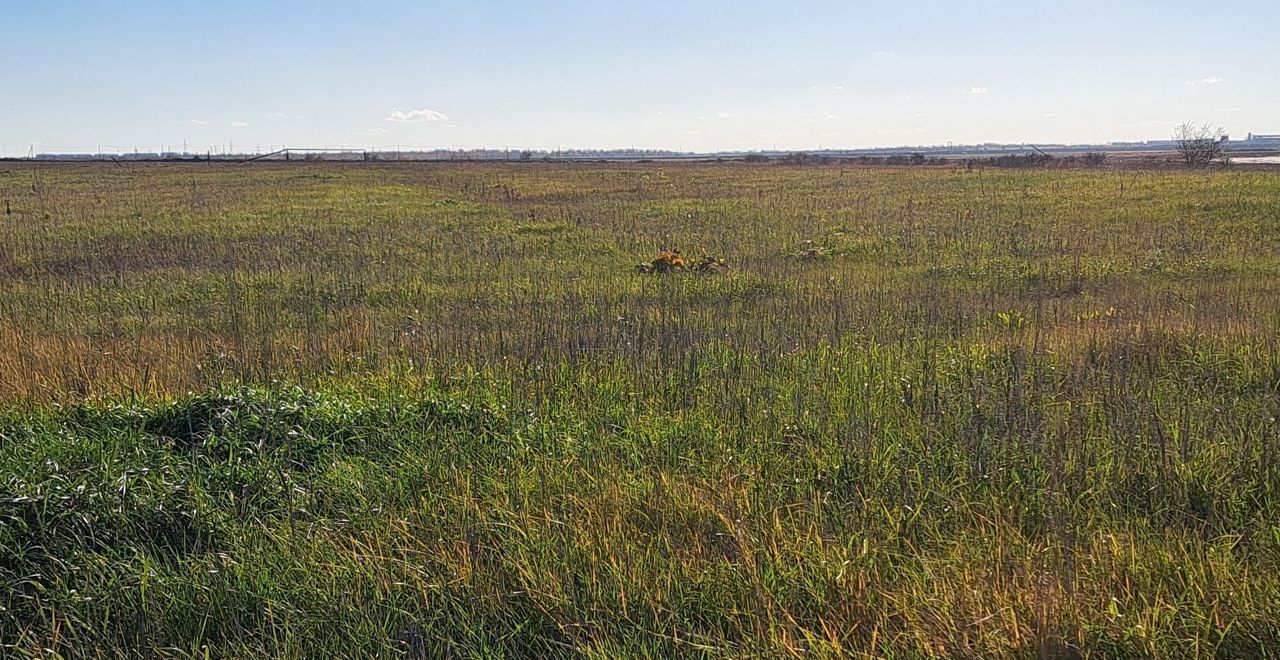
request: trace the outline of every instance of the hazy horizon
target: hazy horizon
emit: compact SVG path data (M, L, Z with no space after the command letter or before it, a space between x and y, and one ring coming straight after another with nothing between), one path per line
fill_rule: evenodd
M1280 23L1280 7L1227 0L1206 20L1200 4L1141 2L1124 5L1089 1L1049 8L1002 1L971 3L703 2L694 7L666 1L628 7L584 0L456 6L394 2L277 2L266 8L241 0L181 9L150 0L119 7L107 2L58 0L5 7L0 57L12 64L0 71L0 82L16 101L0 106L0 155L53 152L204 150L233 144L237 151L293 146L422 149L667 149L680 151L799 150L996 142L1093 143L1167 139L1173 126L1184 121L1221 125L1236 139L1249 132L1280 133L1280 91L1272 72L1280 52L1267 27Z

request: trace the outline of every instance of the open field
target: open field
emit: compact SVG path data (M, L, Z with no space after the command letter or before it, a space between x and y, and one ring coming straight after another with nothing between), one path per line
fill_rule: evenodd
M1266 171L1020 170L718 164L354 164L40 165L0 163L0 594L0 655L227 657L872 657L1269 657L1280 645L1280 176ZM726 258L730 274L638 274L633 266L668 248Z

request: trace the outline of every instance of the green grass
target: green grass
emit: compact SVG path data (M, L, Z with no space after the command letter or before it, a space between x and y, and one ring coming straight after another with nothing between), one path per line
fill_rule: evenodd
M0 223L0 655L48 657L675 657L1269 657L1280 644L1280 175L1264 172L1004 171L719 165L203 165L0 166L0 194L14 209ZM632 268L666 247L726 257L730 275L638 275Z

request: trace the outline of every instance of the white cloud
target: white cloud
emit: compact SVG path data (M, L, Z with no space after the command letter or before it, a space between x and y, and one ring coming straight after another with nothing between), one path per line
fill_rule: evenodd
M351 130L345 135L350 139L354 139L358 140L371 137L374 133L371 129L363 129L361 130Z
M823 114L823 118L826 120L837 120L840 118L838 114L828 112Z
M718 112L716 116L719 118L726 119L731 117L731 114L727 112Z
M874 52L873 55L880 58L890 57L895 54L889 51L880 50Z
M445 114L431 109L417 109L406 111L399 109L395 109L387 119L387 121L406 122L427 122L448 121L449 117Z
M1229 107L1225 108L1217 108L1216 111L1219 112L1228 113L1239 112L1241 108L1237 107Z
M933 115L932 115L928 113L915 113L912 117L919 118L932 118Z
M360 130L353 130L348 133L348 137L357 138L366 137L376 135L384 135L392 132L386 128L378 127L369 128Z
M701 135L702 131L699 129L690 129L683 132L688 135Z
M230 124L231 127L240 128L247 127L249 123L242 121L232 121Z
M1044 113L1043 116L1045 118L1053 118L1059 116L1059 113L1055 112L1052 112L1048 113Z
M1153 126L1176 126L1181 122L1173 120L1152 119L1137 122L1125 123L1119 125L1119 128L1135 128Z
M204 120L196 119L191 119L190 122L195 125L203 126L208 124L208 122Z
M283 120L296 120L303 118L299 115L291 115L287 113L283 112L275 112L267 116L268 119Z
M971 86L967 92L967 94L974 95L980 95L988 93L988 89L986 87L978 86Z
M842 91L846 88L845 87L844 85L837 85L833 88L838 91Z
M1198 80L1189 80L1185 82L1185 86L1194 86L1199 84L1210 85L1215 85L1226 81L1224 78L1215 75L1211 75Z

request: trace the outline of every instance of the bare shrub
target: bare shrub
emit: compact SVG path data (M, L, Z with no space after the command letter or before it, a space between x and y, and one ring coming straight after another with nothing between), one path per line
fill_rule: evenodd
M1209 164L1221 157L1226 134L1221 127L1214 128L1208 123L1198 126L1190 122L1186 122L1175 128L1173 132L1173 139L1177 145L1179 156L1186 165L1201 166Z
M1107 156L1106 152L1089 152L1081 155L1081 162L1087 167L1099 167L1105 164Z

